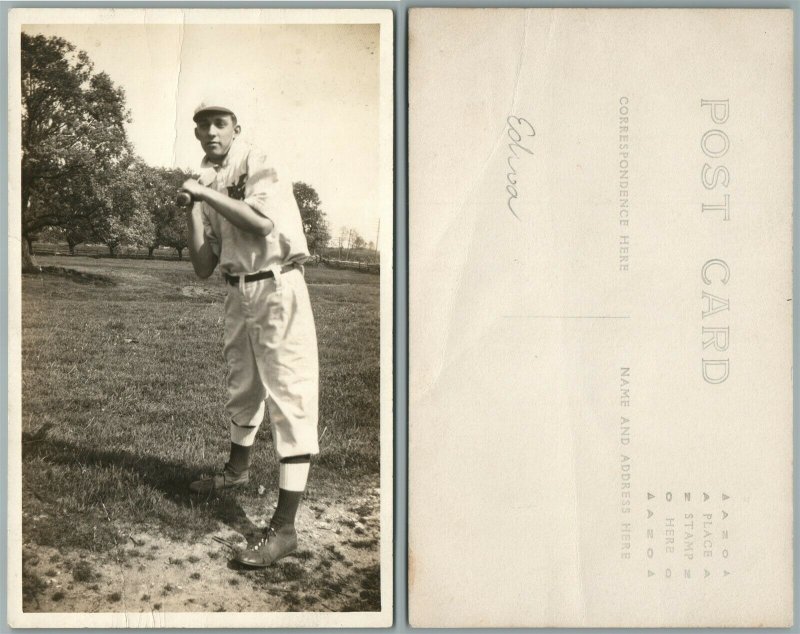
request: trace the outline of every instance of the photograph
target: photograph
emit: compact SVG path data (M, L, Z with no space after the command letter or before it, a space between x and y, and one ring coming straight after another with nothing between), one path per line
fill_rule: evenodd
M393 16L391 10L26 9L9 12L9 273L8 614L13 627L378 627L392 624L393 531Z

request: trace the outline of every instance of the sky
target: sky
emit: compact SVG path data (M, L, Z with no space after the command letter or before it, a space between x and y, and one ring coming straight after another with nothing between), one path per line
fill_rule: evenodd
M132 120L127 133L138 154L151 165L197 169L203 154L193 132L192 114L196 105L207 95L220 95L232 102L242 128L241 140L257 145L284 167L292 181L303 181L316 188L335 240L343 226L355 228L367 242L376 240L379 215L379 26L370 24L232 25L61 24L23 26L27 34L58 35L88 53L97 71L104 71L125 93Z

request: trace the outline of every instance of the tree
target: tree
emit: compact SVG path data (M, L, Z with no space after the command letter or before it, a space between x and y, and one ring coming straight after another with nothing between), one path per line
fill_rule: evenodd
M347 229L347 248L348 252L352 249L362 248L365 244L363 237L359 234L357 230L353 228Z
M315 189L311 186L303 182L294 182L293 190L300 212L304 230L310 251L315 254L318 249L326 247L331 238L325 213L321 208L321 201Z
M113 168L132 154L124 127L129 118L125 105L124 91L113 83L105 73L95 73L89 56L60 37L29 36L23 33L21 37L22 139L22 234L25 239L46 227L60 227L73 230L95 220L94 215L105 211L102 204L83 208L77 204L84 200L95 176ZM34 262L27 260L23 249L23 268L30 268Z
M75 255L75 247L84 243L90 238L90 232L82 227L70 227L64 230L65 236L69 249L70 255Z
M356 249L360 249L365 247L366 243L363 237L355 230L352 243L352 247Z
M185 180L191 176L191 172L184 171L180 169L163 169L153 169L154 190L155 194L151 209L151 214L155 230L154 239L148 246L150 257L157 246L166 246L176 249L179 259L182 259L182 253L188 246L188 240L185 213L175 205L175 194Z
M39 241L50 244L58 244L66 241L70 248L70 253L74 254L75 245L80 242L71 242L70 237L65 229L58 227L47 227L40 232L37 237L37 241Z
M340 250L347 244L349 235L351 230L347 226L342 226L338 239L338 246Z
M339 251L338 259L342 259L343 255L343 249L347 247L349 235L351 230L347 226L342 226L339 234L337 240L337 244Z
M106 245L111 255L116 257L119 246L126 244L144 247L152 241L155 231L150 211L153 195L151 187L151 169L140 160L134 160L127 164L121 164L100 174L94 175L91 187L92 201L86 203L97 210L90 222L92 238Z
M185 214L179 210L171 212L167 223L163 225L159 228L159 239L161 245L173 248L177 251L179 260L182 260L182 254L184 250L188 248L188 243L187 226Z

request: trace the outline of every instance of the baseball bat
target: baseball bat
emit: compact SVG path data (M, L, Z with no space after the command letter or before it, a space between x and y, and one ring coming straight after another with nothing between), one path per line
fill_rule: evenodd
M176 204L181 207L187 207L191 205L194 201L193 197L188 192L182 191L177 194L176 200Z

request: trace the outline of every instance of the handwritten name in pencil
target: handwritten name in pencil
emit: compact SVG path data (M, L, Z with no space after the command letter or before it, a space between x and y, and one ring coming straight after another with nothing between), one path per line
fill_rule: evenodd
M526 119L512 115L507 118L508 131L507 135L511 142L508 145L510 152L507 161L508 169L506 191L508 195L507 204L509 210L519 221L520 219L514 208L514 203L519 196L517 170L512 161L520 159L524 154L518 153L518 149L532 156L533 152L528 146L531 138L535 137L536 133L532 124Z

